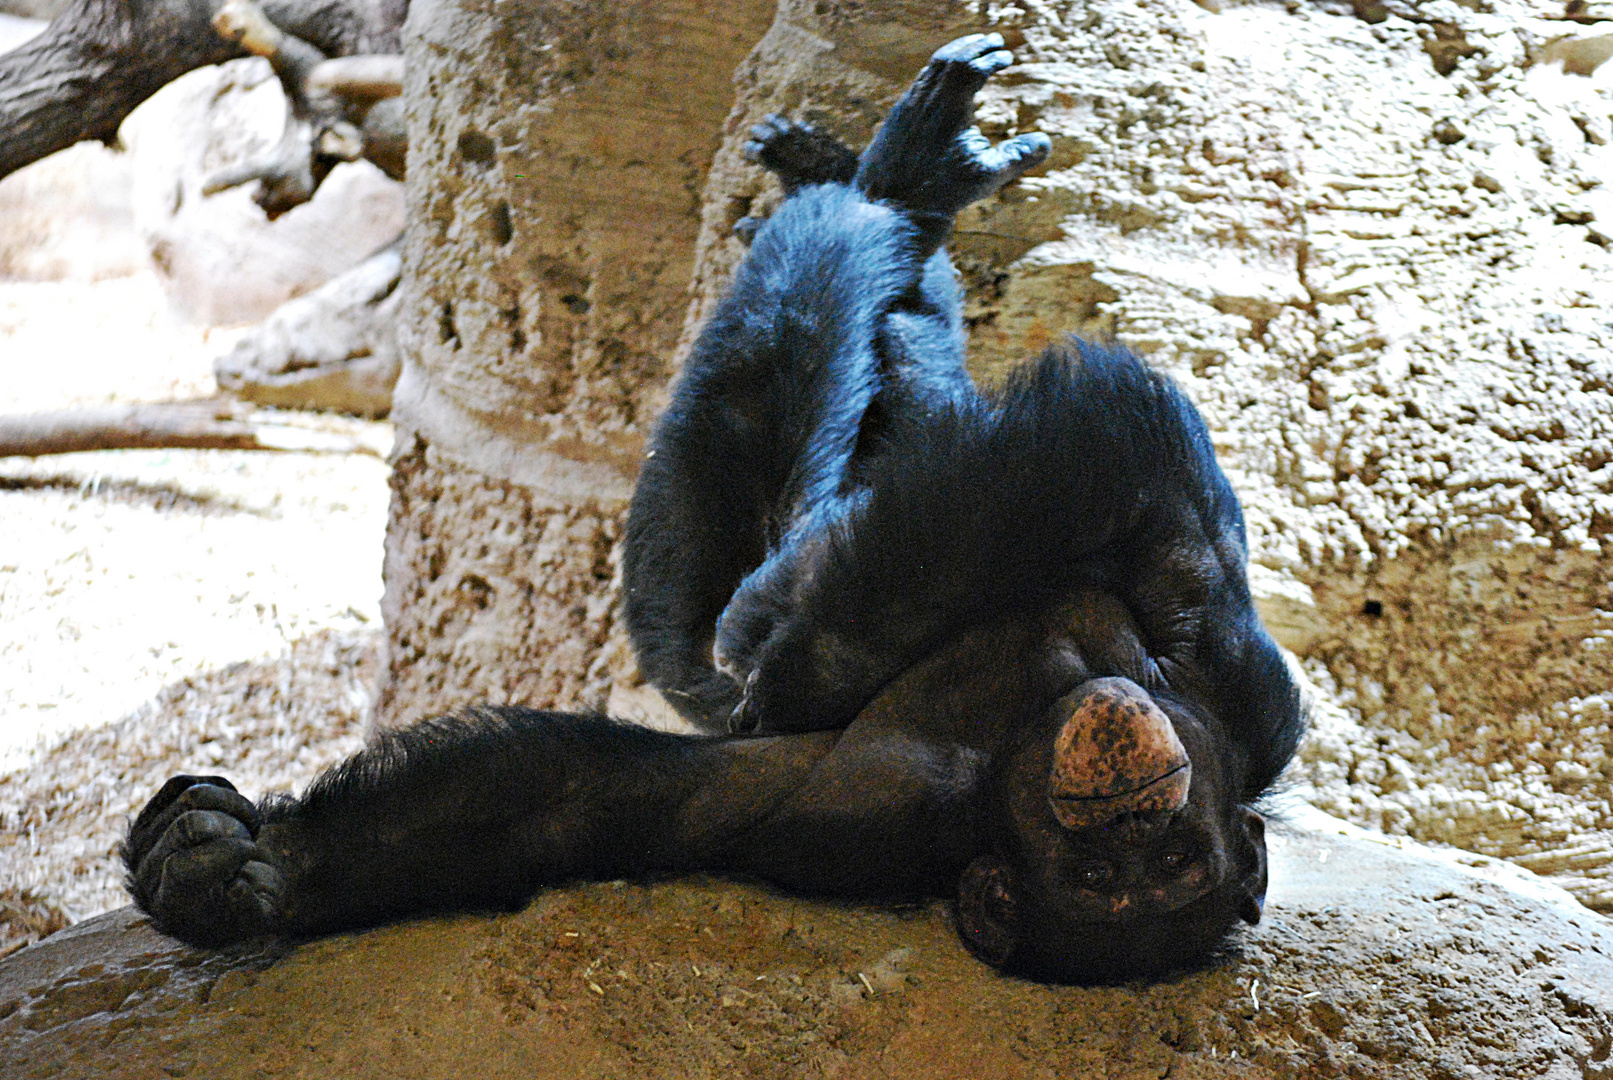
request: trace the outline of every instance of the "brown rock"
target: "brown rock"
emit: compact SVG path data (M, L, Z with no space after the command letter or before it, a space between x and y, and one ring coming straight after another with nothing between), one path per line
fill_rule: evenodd
M1028 1077L1075 1075L1202 1077L1391 1076L1407 1080L1468 1076L1604 1076L1613 1024L1613 927L1523 874L1491 881L1423 849L1396 850L1318 815L1272 829L1273 888L1265 920L1236 939L1214 967L1155 985L1114 988L1049 987L1002 977L969 958L956 940L945 907L890 909L820 904L708 879L661 884L595 884L548 891L521 914L419 921L274 952L203 953L161 938L130 908L79 925L0 963L0 1074L11 1077L291 1076L393 1077L820 1076Z

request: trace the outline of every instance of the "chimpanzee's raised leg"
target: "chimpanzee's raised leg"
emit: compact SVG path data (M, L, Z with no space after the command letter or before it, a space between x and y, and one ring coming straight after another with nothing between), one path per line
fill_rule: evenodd
M875 350L882 320L923 276L916 232L900 212L869 202L842 185L810 186L784 204L763 229L690 355L643 463L630 510L624 561L627 619L642 670L685 716L709 730L724 731L742 686L713 667L713 643L719 618L744 577L813 515L824 515L841 496L846 469L857 449L861 420L878 389L881 365Z
M940 246L958 210L1000 188L1046 158L1051 142L1043 133L1027 133L993 148L971 124L974 95L990 76L1012 61L998 34L962 38L940 49L896 106L860 160L853 185L868 198L898 209L916 229L924 270L912 288L891 302L871 344L880 388L856 419L859 437L854 455L847 459L839 492L796 510L792 526L762 565L747 577L722 615L714 647L720 662L748 685L730 726L751 731L765 721L764 697L751 693L761 672L761 656L802 600L800 589L833 545L832 526L859 504L867 483L863 473L879 455L884 437L893 430L938 421L950 412L977 406L963 366L960 305L950 263ZM912 644L892 640L890 655L864 638L857 649L820 648L815 660L829 682L843 687L843 699L831 703L818 696L804 714L811 726L843 724L891 672L891 656L907 655ZM789 144L789 126L779 122L755 129L756 157L766 162L773 142ZM770 156L789 167L789 152Z
M884 429L901 421L892 416L966 405L975 397L962 367L963 343L958 297L950 265L937 249L957 208L1014 178L1047 155L1046 135L1021 135L1009 150L993 150L968 126L974 92L1009 59L996 35L976 35L939 51L860 160L857 184L877 183L880 203L837 184L815 184L828 171L846 168L822 137L784 121L771 121L753 131L752 154L780 171L793 195L765 227L693 351L644 464L630 515L625 565L628 622L643 671L686 717L711 730L754 727L754 715L731 719L760 648L791 609L794 592L835 522L861 497L854 464L875 452ZM842 710L815 723L841 726L851 715ZM848 684L861 694L869 676L848 674ZM915 155L907 166L887 160L896 152Z

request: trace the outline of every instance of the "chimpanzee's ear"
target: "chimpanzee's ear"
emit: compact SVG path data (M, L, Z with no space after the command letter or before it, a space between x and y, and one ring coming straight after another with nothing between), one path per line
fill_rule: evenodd
M1259 813L1244 807L1241 811L1243 829L1248 846L1246 859L1244 863L1243 892L1239 912L1241 918L1250 925L1258 924L1262 915L1268 879L1264 819Z
M986 963L1000 968L1008 962L1018 942L1017 907L1013 894L1011 870L1002 860L994 856L980 856L969 865L960 879L957 904L957 923L959 934L969 951Z

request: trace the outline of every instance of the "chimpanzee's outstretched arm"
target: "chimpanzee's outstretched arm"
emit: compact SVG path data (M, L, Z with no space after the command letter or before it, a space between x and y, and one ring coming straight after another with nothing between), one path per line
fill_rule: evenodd
M217 945L267 934L310 936L430 912L516 907L546 883L694 870L755 872L781 883L813 891L910 896L948 885L973 849L971 806L978 755L887 732L807 735L776 739L709 739L665 734L601 719L502 707L383 734L373 745L319 778L301 798L272 797L255 806L220 777L176 777L141 811L123 847L132 895L165 931L196 944Z
M270 933L311 935L434 911L516 906L546 883L713 866L731 835L755 825L833 748L833 737L735 742L675 736L597 718L507 708L482 710L382 734L371 746L323 775L299 798L271 797L255 808L218 778L176 777L141 811L122 850L135 900L169 933L203 945Z

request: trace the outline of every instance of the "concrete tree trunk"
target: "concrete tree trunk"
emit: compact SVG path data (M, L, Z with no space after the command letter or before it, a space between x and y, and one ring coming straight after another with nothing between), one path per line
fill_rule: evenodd
M772 0L709 5L686 0L645 0L606 4L561 0L495 6L437 0L414 8L407 40L411 183L400 338L404 366L393 409L399 425L386 565L390 662L378 709L380 723L396 723L480 700L578 708L605 704L615 672L628 664L615 610L615 551L647 429L661 402L686 314L704 180L733 103L732 76L774 16Z

